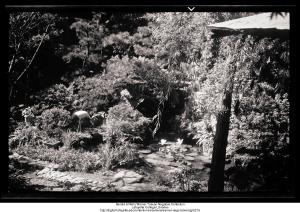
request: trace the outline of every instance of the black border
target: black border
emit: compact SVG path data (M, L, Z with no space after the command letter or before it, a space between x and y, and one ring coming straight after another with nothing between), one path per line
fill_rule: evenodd
M195 6L194 12L201 12L208 11L215 12L219 11L228 12L241 12L245 11L254 12L262 12L273 11L290 12L291 27L290 31L291 51L291 88L291 112L290 116L291 124L291 176L295 186L295 190L292 194L286 195L278 193L218 193L220 194L188 192L187 193L159 192L112 192L108 193L104 192L100 193L78 192L48 192L32 193L4 194L5 188L2 184L7 185L8 167L8 146L6 141L8 140L8 124L7 126L8 115L6 120L2 117L2 121L1 134L3 137L0 150L1 152L1 176L5 179L1 179L1 191L0 202L167 202L264 202L299 202L299 192L297 179L300 179L297 171L297 153L296 130L295 126L296 120L296 90L295 86L297 82L296 77L295 55L296 49L296 5L293 1L287 0L282 3L277 3L269 4L264 1L257 2L256 4L242 5L236 1L231 5L218 4L214 1L201 1L202 5L191 3L183 4L185 5L176 4L176 1L171 1L174 5L167 3L147 3L143 5L137 3L131 2L126 5L124 3L116 4L113 3L107 4L103 1L97 5L93 4L89 5L54 5L48 4L45 0L44 5L35 2L31 5L23 5L12 2L3 7L4 11L1 15L2 27L8 29L8 13L12 11L25 11L40 10L49 12L64 11L72 12L85 11L96 11L98 10L110 12L169 12L173 11L184 12L189 12L187 6ZM5 73L7 61L7 55L1 57L1 64L4 68L0 71L2 83L1 84L4 97L7 93L7 79ZM8 37L2 34L2 41L8 42ZM1 104L8 111L8 105ZM242 3L251 2L247 0Z

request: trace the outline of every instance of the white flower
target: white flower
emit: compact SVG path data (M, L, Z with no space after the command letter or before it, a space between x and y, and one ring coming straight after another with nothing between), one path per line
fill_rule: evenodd
M161 146L162 145L166 144L167 140L165 139L161 139L160 142Z
M179 145L181 145L183 143L183 139L179 139L178 137L176 144Z

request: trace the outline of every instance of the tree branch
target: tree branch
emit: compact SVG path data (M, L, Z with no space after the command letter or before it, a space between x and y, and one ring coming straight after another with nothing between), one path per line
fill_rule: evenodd
M35 52L26 68L24 70L19 76L14 83L15 84L24 74L29 68L36 56L36 55L40 48L41 44L42 44L47 32L50 25L49 23L48 25L39 44Z

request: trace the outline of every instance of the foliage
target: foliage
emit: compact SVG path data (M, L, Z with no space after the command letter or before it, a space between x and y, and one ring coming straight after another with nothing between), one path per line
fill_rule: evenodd
M62 19L64 19L54 14L37 12L13 12L9 14L9 66L8 70L9 76L9 81L10 85L9 90L9 97L11 101L19 91L20 93L20 85L28 83L28 79L24 78L32 68L34 61L39 53L42 45L47 41L54 39L60 35L63 32L58 26Z
M67 131L69 132L64 132L62 133L62 137L64 145L64 148L71 149L74 147L74 143L79 141L81 137L82 138L85 137L89 137L90 135L86 133L78 132L73 132Z
M112 145L112 143L111 142L107 142L99 147L98 149L99 153L101 156L100 160L102 165L102 168L107 170L108 169L113 169L117 167L122 167L129 168L134 165L137 160L139 160L136 151L136 147L135 145L125 141L124 143Z
M207 25L246 16L253 13L120 13L89 13L65 22L59 15L36 12L10 13L9 20L9 67L10 99L13 106L17 103L17 96L32 94L31 101L25 102L25 107L31 106L22 114L32 126L25 126L24 122L17 123L22 117L20 112L24 106L11 107L10 128L9 148L43 159L63 164L64 170L96 170L101 168L108 169L133 164L136 158L134 142L148 142L151 134L155 135L162 125L167 125L165 119L175 116L170 108L174 102L185 101L185 110L176 121L180 127L180 131L203 147L203 153L210 154L214 138L217 114L222 111L221 102L229 77L234 74L230 124L227 151L227 159L234 163L235 172L244 172L248 174L246 190L254 190L252 183L257 182L261 185L260 190L276 189L283 190L288 188L289 134L289 110L290 106L289 85L289 42L281 39L238 34L232 36L218 37L212 35ZM104 129L106 143L91 152L64 148L57 151L38 145L43 141L62 140L67 148L82 135L68 131L70 114L76 110L85 110L92 115L100 111L109 112ZM33 94L33 79L42 79L41 73L47 70L43 61L50 55L56 55L68 65L69 69L58 68L60 74L64 74L64 85L55 78L55 84L47 89ZM178 190L203 190L203 183L198 184L197 179L190 179L188 169L173 178ZM177 98L174 90L184 90L188 95L187 100ZM145 114L139 105L150 108L157 112ZM122 91L126 89L130 95L122 99ZM73 32L75 38L67 41ZM64 30L69 30L64 39ZM235 183L227 181L227 186ZM72 77L67 76L70 70ZM36 119L29 120L34 115Z
M32 99L35 104L33 107L35 111L35 115L40 115L44 110L49 109L56 107L68 110L72 109L73 108L69 106L72 104L74 97L71 89L67 88L65 85L61 84L55 84L49 88L36 94L36 95L32 96Z
M196 121L190 129L194 130L195 138L199 139L199 143L203 145L202 137L211 139L203 140L208 144L212 144L211 127L207 128L207 124L213 123L210 117L216 115L220 109L219 108L222 90L227 75L219 70L225 70L230 65L231 61L236 61L236 71L234 81L234 87L230 126L227 151L228 157L233 157L234 160L250 173L253 172L256 174L251 174L253 181L258 176L257 171L252 168L255 164L261 167L269 160L268 169L260 169L260 173L264 176L271 176L273 171L281 174L276 174L286 176L287 170L283 168L283 164L287 163L287 153L289 134L289 103L288 88L287 84L289 75L288 71L289 63L287 56L289 47L288 42L277 39L265 38L260 39L250 36L232 36L225 37L217 41L219 46L217 51L218 57L202 80L201 76L197 82L197 90L191 97L189 106L191 107L190 118L196 119L200 117L199 125ZM281 161L276 168L271 165L270 158ZM235 154L242 146L247 149L239 154ZM239 55L239 58L234 58L230 59L232 55ZM263 184L264 182L258 179Z
M75 69L80 69L81 73L83 73L86 71L98 71L101 69L102 55L103 48L102 41L104 34L104 27L102 23L101 24L102 14L100 13L95 13L90 21L82 18L77 18L75 22L71 24L70 29L76 30L75 31L78 39L78 43L73 45L67 49L67 54L63 56L64 61Z
M185 167L182 171L178 172L175 172L173 176L173 182L179 186L179 190L182 191L186 192L191 191L202 191L206 190L204 187L203 182L198 181L195 177L195 175L197 172L197 170L192 169L188 167Z
M115 104L119 101L119 97L117 91L113 88L113 84L111 80L109 80L106 76L96 75L97 76L87 78L83 77L78 78L73 81L69 88L73 92L75 101L72 103L72 107L76 109L84 110L89 111L91 115L99 111L107 111L109 107L113 106Z
M12 149L13 149L19 146L25 145L36 146L42 144L42 142L47 136L47 134L43 131L39 130L36 126L24 126L20 125L22 126L17 127L13 133L9 138L9 148Z
M31 158L36 159L47 161L59 164L61 171L76 171L91 172L96 171L102 169L106 170L111 169L118 167L129 167L133 165L136 160L138 160L135 150L136 147L132 144L126 143L119 145L111 145L110 143L106 143L101 145L94 151L85 151L81 149L76 150L76 149L61 148L58 150L51 149L44 146L21 146L15 150L18 154L25 155Z
M53 108L51 109L45 110L38 119L38 127L42 129L44 131L51 137L53 137L60 138L62 134L63 130L67 128L70 122L70 113L67 111L63 109L57 108Z
M149 137L150 131L150 126L151 120L142 116L142 114L136 110L134 110L130 104L125 102L122 102L117 105L109 109L107 117L106 124L104 127L105 133L105 140L110 141L113 143L122 143L126 141L131 142L146 142Z
M207 191L207 182L205 181L199 181L197 178L197 172L200 170L195 170L195 169L185 166L182 170L178 171L172 172L166 175L163 175L157 174L154 179L156 181L157 185L166 187L168 189L164 189L167 191L182 192L202 192Z
M88 152L80 150L68 149L62 148L58 150L51 149L44 146L34 147L24 146L16 150L18 154L25 155L31 158L36 159L52 162L60 165L60 171L80 171L89 172L101 169L101 166L99 156L93 152Z

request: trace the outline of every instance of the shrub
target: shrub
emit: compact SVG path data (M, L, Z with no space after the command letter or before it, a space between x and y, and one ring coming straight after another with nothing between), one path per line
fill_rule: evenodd
M15 131L13 133L9 138L9 148L12 149L17 148L15 147L25 145L36 146L42 144L42 141L46 138L48 137L46 133L45 132L38 129L37 127L33 126L24 126L20 125L22 126L17 127Z
M194 191L203 191L207 190L207 184L203 181L199 181L196 176L196 173L200 170L196 170L188 167L184 167L182 171L178 172L176 172L171 176L171 180L175 186L176 187L178 187L179 191L185 191L183 192Z
M70 85L70 89L72 89L74 94L74 99L76 99L72 104L75 109L82 109L88 111L93 115L95 113L99 111L107 111L109 107L110 107L119 102L119 97L116 90L113 87L114 81L105 75L98 75L89 78L81 77L75 79L73 83Z
M43 130L50 136L53 137L60 138L64 129L65 129L69 126L70 122L70 113L67 111L63 109L57 108L53 108L51 109L45 110L38 119L38 126Z
M77 148L81 147L85 149L86 150L93 150L96 146L102 142L102 136L98 132L92 133L73 132L67 131L69 132L63 132L62 136L63 144L64 142L64 147L68 149L73 148L77 149Z
M129 103L123 102L109 109L106 124L104 127L105 131L105 139L114 142L112 143L117 143L126 141L133 142L145 142L149 137L151 132L150 127L151 120L142 116L142 114L138 111L133 109Z
M98 149L102 166L105 169L113 169L117 167L124 167L128 168L134 164L138 159L138 155L136 152L136 147L135 145L128 142L124 142L120 144L118 144L112 145L111 142L107 142L99 147Z
M35 115L39 115L47 109L49 109L55 107L62 108L67 110L71 110L70 105L71 107L73 100L74 102L74 96L71 89L62 84L55 84L46 90L39 92L39 93L32 97L34 102L35 102L35 106L34 106L36 113Z
M22 147L17 149L16 152L22 155L25 155L31 158L36 159L52 162L60 165L60 171L80 171L89 172L101 169L101 165L99 155L94 152L88 152L80 150L66 149L62 148L58 150L51 149L44 146L34 147L34 148L26 146L22 146Z
M80 171L89 172L96 171L102 169L112 169L118 167L128 167L134 164L137 159L138 161L138 156L135 150L136 146L132 144L128 143L124 143L120 145L111 145L110 143L101 144L95 151L85 151L81 149L73 149L61 148L58 150L51 149L44 146L21 146L15 150L18 154L25 155L31 158L36 159L43 160L55 163L60 165L61 171Z

